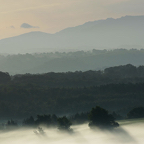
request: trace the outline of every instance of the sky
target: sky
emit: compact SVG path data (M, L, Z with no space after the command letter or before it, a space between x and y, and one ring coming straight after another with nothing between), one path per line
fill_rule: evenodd
M86 22L109 18L118 18L127 15L144 15L144 10L143 8L144 4L144 0L0 0L0 39L1 39L18 35L32 31L40 31L50 33L54 33L68 27L72 27L83 24Z

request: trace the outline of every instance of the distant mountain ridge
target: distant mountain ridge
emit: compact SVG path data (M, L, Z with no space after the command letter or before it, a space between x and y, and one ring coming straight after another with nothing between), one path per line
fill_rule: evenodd
M74 27L67 28L58 32L54 34L50 34L41 32L40 31L32 32L13 37L0 40L0 49L1 53L32 53L39 52L52 51L56 50L59 51L62 49L85 49L87 50L95 48L97 49L101 49L122 48L143 48L144 46L144 40L143 42L144 34L144 16L126 16L117 19L109 18L105 20L101 20L90 22L85 23L85 24Z
M78 71L99 70L109 67L120 65L132 64L136 66L144 65L144 49L139 50L133 49L128 50L124 49L108 50L97 50L93 49L92 51L86 51L88 52L81 51L64 53L62 52L48 53L26 54L8 55L6 56L0 55L0 71L3 71L8 72L11 74L18 74L31 73L35 74L37 73L58 72L65 72L72 71L70 72Z

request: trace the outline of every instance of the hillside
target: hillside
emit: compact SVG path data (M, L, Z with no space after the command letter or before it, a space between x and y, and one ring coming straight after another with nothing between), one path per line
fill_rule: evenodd
M119 66L107 68L103 71L97 71L77 72L57 73L35 74L36 75L31 74L19 75L11 76L7 73L0 72L0 113L1 117L22 117L40 114L46 114L50 113L61 114L70 114L78 112L86 112L97 105L101 106L111 111L115 111L121 114L125 115L130 110L135 107L144 106L144 66L136 67L132 65L128 64L129 65Z

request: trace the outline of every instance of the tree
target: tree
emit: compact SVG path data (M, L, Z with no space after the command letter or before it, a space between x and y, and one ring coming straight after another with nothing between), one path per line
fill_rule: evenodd
M34 126L35 125L35 121L33 117L31 115L30 118L24 119L23 124L23 125L28 126Z
M57 125L57 117L54 113L51 117L52 124L53 126Z
M97 105L94 109L93 107L89 115L90 122L89 125L90 127L97 126L101 128L110 127L118 127L119 125L116 121L115 123L115 118L110 114L108 114L108 111L98 106Z
M64 117L58 118L58 128L64 130L69 130L71 125L72 125L72 124L69 119L65 116Z
M127 114L128 119L129 118L143 118L144 116L144 107L138 107L133 109Z
M7 126L17 126L17 123L13 120L12 119L7 122Z
M6 73L0 71L0 83L6 83L11 81L11 77L10 77L9 73L6 72Z
M12 129L15 128L13 129L18 128L18 125L16 121L15 123L15 121L11 119L12 120L9 120L6 124L6 129Z

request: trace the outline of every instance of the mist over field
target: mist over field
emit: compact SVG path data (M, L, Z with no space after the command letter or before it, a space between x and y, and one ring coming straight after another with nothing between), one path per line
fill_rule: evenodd
M56 128L43 128L46 134L44 135L37 135L32 131L36 129L21 129L13 131L5 132L0 131L0 143L3 144L10 144L8 143L15 144L48 144L46 143L55 144L89 144L87 143L94 144L96 143L103 144L142 144L144 140L143 134L144 135L143 127L144 125L143 120L126 120L124 121L120 121L120 127L112 130L101 130L96 128L95 130L89 128L87 124L80 125L76 125L71 127L73 129L73 133L63 132L60 131Z

